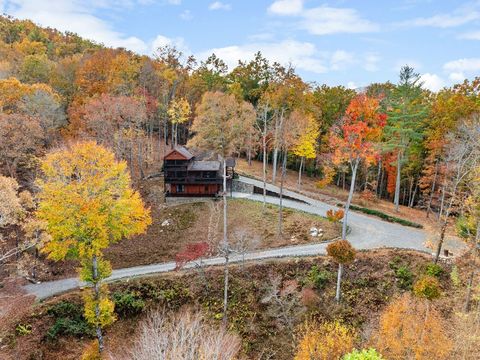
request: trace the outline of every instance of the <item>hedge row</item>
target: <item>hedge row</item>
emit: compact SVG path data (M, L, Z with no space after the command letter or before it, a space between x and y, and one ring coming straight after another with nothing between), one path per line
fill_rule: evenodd
M377 210L361 207L354 205L350 205L350 209L352 210L361 212L370 215L376 216L384 220L389 222L396 223L406 226L417 228L422 228L424 227L420 224L403 219L399 218L389 215ZM342 205L338 205L343 207L343 203Z

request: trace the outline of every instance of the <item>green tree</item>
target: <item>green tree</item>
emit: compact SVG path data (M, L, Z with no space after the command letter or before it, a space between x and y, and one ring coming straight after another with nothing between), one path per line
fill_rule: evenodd
M59 261L69 257L78 258L81 264L80 279L90 284L93 290L89 289L84 293L85 305L85 316L90 323L95 326L99 345L99 351L103 351L103 341L102 328L115 320L113 312L114 303L108 298L107 287L101 281L111 274L111 266L103 256L103 250L124 238L143 233L151 222L149 210L145 208L139 193L133 190L126 163L116 161L113 153L94 142L75 143L71 148L55 151L47 155L41 165L43 176L37 181L40 191L38 195L39 201L37 217L46 222L51 239L45 245L43 249L51 259Z
M394 201L396 211L399 211L399 207L401 180L401 172L403 163L408 162L409 153L412 143L420 141L423 137L422 133L424 124L424 120L427 115L427 108L423 97L422 84L419 74L414 72L414 69L408 66L404 66L400 71L400 81L391 93L391 97L388 102L388 120L384 130L385 138L385 151L392 151L396 153L396 177Z

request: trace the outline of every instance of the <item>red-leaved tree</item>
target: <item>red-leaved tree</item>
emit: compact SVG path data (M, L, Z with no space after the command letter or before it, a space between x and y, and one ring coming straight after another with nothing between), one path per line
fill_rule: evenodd
M351 101L340 124L331 129L330 144L333 150L333 159L335 164L339 165L343 163L348 163L352 171L352 175L349 195L345 207L345 211L342 229L342 239L346 239L347 220L349 208L351 203L355 186L355 181L358 168L361 161L368 165L370 163L375 162L379 151L376 145L376 141L381 137L382 130L386 123L386 114L381 112L378 99L370 97L364 94L360 94Z

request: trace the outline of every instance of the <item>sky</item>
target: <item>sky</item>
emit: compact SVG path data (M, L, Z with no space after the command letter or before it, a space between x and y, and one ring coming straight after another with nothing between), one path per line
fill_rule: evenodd
M362 87L374 82L397 81L400 67L407 64L414 67L422 76L425 87L434 91L480 75L480 1L438 0L221 0L0 0L0 12L22 19L30 19L38 24L72 32L112 47L123 47L141 54L152 55L158 46L173 45L186 54L193 54L199 61L214 53L224 60L231 70L240 60L250 60L255 52L261 51L267 59L286 65L291 64L305 81L331 85L341 85L352 88Z

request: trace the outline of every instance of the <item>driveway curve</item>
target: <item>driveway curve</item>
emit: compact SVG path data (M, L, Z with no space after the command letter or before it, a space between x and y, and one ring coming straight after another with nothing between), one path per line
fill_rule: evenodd
M361 214L350 212L348 221L350 229L348 239L354 247L360 250L365 250L379 248L395 248L408 249L431 253L424 243L427 239L427 233L421 230L387 222ZM326 255L327 242L314 244L290 246L250 252L242 255L233 253L230 259L231 263L288 257L299 257L321 255ZM77 278L69 278L36 284L30 284L23 286L27 293L35 295L38 300L43 300L86 285ZM110 282L118 280L145 276L150 274L172 272L175 268L175 261L113 270L111 276L106 280ZM331 205L307 197L285 189L284 193L292 199L283 199L283 206L321 216L325 216L327 210L333 208ZM454 252L459 252L464 248L463 243L453 238L448 238L444 246ZM231 194L235 198L242 198L254 201L263 201L263 195L239 193L235 193ZM221 265L225 262L223 257L215 257L202 260L206 266ZM262 187L263 183L257 180L241 177L241 181ZM279 197L266 196L266 202L272 204L279 204ZM269 184L267 189L273 192L278 192L278 187ZM187 264L186 268L194 267L194 264Z

